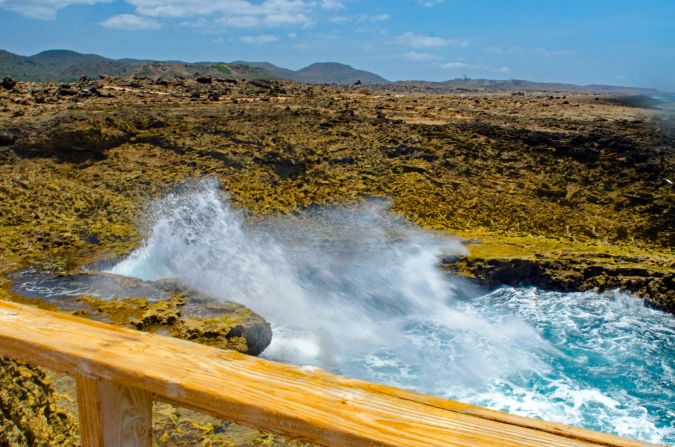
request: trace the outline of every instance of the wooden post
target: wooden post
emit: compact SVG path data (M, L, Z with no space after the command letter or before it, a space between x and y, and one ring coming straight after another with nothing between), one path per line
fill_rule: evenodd
M82 447L152 447L152 395L148 392L133 388L118 385L110 381L77 374L76 379L81 441Z
M82 443L84 447L149 447L151 443L151 398L160 399L245 425L330 447L655 447L648 443L563 425L508 414L390 387L340 377L312 368L290 366L172 338L141 332L0 300L0 354L76 376L81 422Z

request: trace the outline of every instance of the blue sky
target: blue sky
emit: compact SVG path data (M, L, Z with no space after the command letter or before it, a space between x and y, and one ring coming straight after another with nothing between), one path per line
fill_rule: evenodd
M0 47L26 56L48 49L69 49L116 58L129 57L147 59L197 61L269 61L278 65L295 69L320 61L336 61L375 72L391 80L408 79L443 80L460 77L570 82L580 84L595 83L652 87L675 92L675 0L387 0L4 0L0 0Z

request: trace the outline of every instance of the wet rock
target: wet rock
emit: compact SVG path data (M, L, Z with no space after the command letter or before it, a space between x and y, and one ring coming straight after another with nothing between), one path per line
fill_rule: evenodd
M591 290L597 292L616 289L633 294L644 299L647 304L668 312L675 313L675 273L666 273L640 268L626 268L621 266L622 260L609 258L606 265L592 261L588 263L569 257L561 257L555 260L513 258L509 259L486 259L471 257L458 258L450 261L443 266L448 270L475 278L482 284L488 287L497 287L502 285L519 286L534 286L549 290L568 292ZM612 265L613 260L619 265Z
M154 281L155 285L168 292L174 293L174 299L184 299L177 306L180 310L180 318L174 324L174 333L177 337L216 347L234 349L252 355L259 355L270 344L272 337L271 325L261 317L242 305L232 302L222 301L188 288L179 281L172 279Z
M194 290L175 279L164 279L156 281L145 281L118 275L102 273L89 273L55 276L45 273L26 271L13 276L14 282L13 291L32 298L44 300L44 303L81 316L108 323L133 327L139 330L165 333L180 338L225 349L233 349L252 355L258 355L270 344L272 337L270 324L246 307L233 302L219 300Z

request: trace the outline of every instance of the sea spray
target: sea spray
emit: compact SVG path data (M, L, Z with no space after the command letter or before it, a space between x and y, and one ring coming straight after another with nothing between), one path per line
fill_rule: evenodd
M218 298L241 302L273 323L273 342L263 355L272 359L320 366L340 373L509 411L636 437L657 442L673 442L673 370L675 335L673 316L643 307L636 299L619 294L558 294L531 289L502 288L488 294L466 294L461 281L444 273L438 266L440 258L465 254L462 244L451 238L419 229L392 214L386 201L377 200L356 204L318 208L298 215L249 220L232 206L215 181L203 181L182 187L151 206L149 232L144 244L110 272L150 280L176 276L190 286Z
M202 181L167 196L152 206L152 228L144 245L114 267L110 272L150 280L176 276L192 287L219 298L241 302L272 322L275 336L265 355L271 358L297 363L317 363L324 367L335 369L350 359L359 358L384 349L394 353L398 361L413 366L431 382L436 374L449 375L458 383L487 380L505 372L532 367L537 359L527 351L548 348L532 328L515 319L495 325L483 318L455 308L457 282L437 268L440 258L466 253L464 247L455 239L418 229L391 214L387 201L372 201L347 207L319 208L302 217L273 217L254 224L247 223L241 212L234 209L214 181ZM458 340L452 352L422 352L415 346L418 336L410 330L418 324L431 324L442 328ZM507 355L510 345L520 345ZM437 368L442 359L443 372Z

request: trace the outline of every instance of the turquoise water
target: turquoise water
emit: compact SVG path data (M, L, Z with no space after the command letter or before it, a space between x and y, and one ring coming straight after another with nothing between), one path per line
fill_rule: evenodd
M675 377L675 316L645 307L638 298L618 293L558 293L531 288L502 288L488 292L474 289L439 268L439 259L465 254L464 246L449 236L420 230L392 214L386 201L372 201L355 206L318 208L302 216L275 216L263 222L250 222L231 204L215 182L206 180L169 195L153 205L149 233L143 245L110 269L111 273L151 280L172 276L213 297L241 302L271 322L274 339L262 355L273 360L319 367L339 373L515 413L661 443L675 444Z
M397 337L378 347L369 346L366 350L342 347L339 361L328 361L320 356L312 356L312 344L297 346L297 334L289 334L286 328L276 326L274 336L280 344L265 356L282 361L288 340L305 355L302 362L296 356L291 362L320 366L340 374L418 391L512 413L549 420L668 445L675 445L675 316L645 307L639 299L622 293L559 293L530 288L503 287L486 294L462 298L449 305L469 324L450 326L431 320L408 318L400 327ZM116 277L103 278L102 284L93 277L56 278L32 271L16 276L15 291L31 296L67 302L74 296L94 294L104 298L111 296L111 283ZM524 341L520 322L532 329ZM502 338L486 333L503 327ZM498 368L486 371L481 359Z
M479 315L494 322L516 319L526 322L549 344L545 347L532 347L533 362L528 367L482 381L458 383L457 378L444 373L453 370L447 365L463 361L455 355L466 342L461 333L424 321L410 322L402 336L409 339L410 348L426 353L417 364L406 363L395 351L384 349L335 368L337 372L424 392L512 413L545 419L669 445L675 444L675 316L644 307L639 299L620 293L558 293L529 288L504 287L485 295L460 302L457 307L467 315ZM476 349L485 349L479 338L474 345Z

